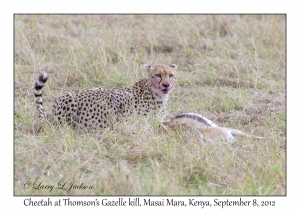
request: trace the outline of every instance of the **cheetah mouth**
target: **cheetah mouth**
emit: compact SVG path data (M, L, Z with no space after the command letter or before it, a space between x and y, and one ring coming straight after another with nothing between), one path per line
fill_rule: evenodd
M164 94L167 94L169 91L169 89L165 89L161 90Z

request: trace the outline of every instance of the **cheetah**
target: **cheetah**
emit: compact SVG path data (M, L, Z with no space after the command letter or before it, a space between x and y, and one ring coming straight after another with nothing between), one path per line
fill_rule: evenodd
M184 113L179 115L168 121L162 122L163 118L169 96L176 84L176 74L177 64L167 65L152 65L144 64L148 73L148 77L141 80L130 86L125 87L121 89L112 89L96 88L87 90L74 94L68 92L55 99L52 112L50 116L51 120L55 119L60 123L65 120L68 123L76 127L79 126L90 128L111 128L114 124L123 120L135 113L141 115L146 115L151 114L159 117L163 125L165 130L176 128L181 125L194 128L201 140L205 139L203 134L210 138L224 140L232 142L235 137L242 136L261 138L265 138L247 134L234 129L218 126L214 123L201 115L194 113ZM36 98L37 108L39 112L39 121L45 120L45 114L43 106L42 93L42 89L48 78L47 73L42 73L35 85L34 93Z
M52 112L49 119L54 119L61 123L64 121L76 127L76 126L91 128L106 128L111 127L116 123L121 121L125 118L135 113L139 115L145 115L152 114L158 116L162 121L167 103L170 94L173 90L176 82L176 72L177 66L176 64L166 65L151 65L145 64L145 67L148 73L148 77L140 80L134 84L120 89L114 89L96 88L87 90L74 94L67 92L55 99ZM44 72L39 77L39 78L35 84L34 93L36 99L37 107L39 114L39 121L43 121L45 118L45 114L43 106L42 89L48 79L48 75Z

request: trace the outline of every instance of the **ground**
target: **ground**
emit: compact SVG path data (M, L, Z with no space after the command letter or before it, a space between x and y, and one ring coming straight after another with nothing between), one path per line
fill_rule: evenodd
M286 41L285 32L286 24L284 15L88 15L15 15L14 20L15 35L14 66L14 195L286 195ZM136 117L131 123L121 124L114 129L95 132L73 129L67 125L59 127L46 122L40 130L35 129L34 122L38 117L33 92L33 86L41 71L47 71L49 76L43 95L45 112L51 113L53 100L64 92L68 91L76 93L81 90L98 87L119 88L132 84L147 75L142 64L149 63L178 64L177 84L168 101L166 119L184 112L197 112L221 126L231 127L248 133L267 137L263 140L249 139L242 138L231 144L218 141L209 141L204 144L200 143L195 133L182 129L164 134L155 119L149 123ZM65 190L56 188L62 182L68 185L72 182L89 186L93 188ZM52 189L33 189L39 186L56 186Z

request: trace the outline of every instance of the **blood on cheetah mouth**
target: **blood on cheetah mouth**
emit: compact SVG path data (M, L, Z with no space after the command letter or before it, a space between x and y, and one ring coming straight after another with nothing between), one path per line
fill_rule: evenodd
M168 89L165 89L161 90L164 94L168 93L169 90Z

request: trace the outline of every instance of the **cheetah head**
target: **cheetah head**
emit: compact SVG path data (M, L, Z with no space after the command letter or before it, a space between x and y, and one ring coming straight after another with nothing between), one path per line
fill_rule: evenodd
M170 94L174 88L176 81L176 73L177 65L175 64L171 64L170 66L164 65L156 65L152 66L148 64L144 64L148 72L149 78L151 82L151 87L152 91L156 93L160 96L166 96Z

